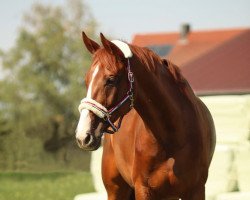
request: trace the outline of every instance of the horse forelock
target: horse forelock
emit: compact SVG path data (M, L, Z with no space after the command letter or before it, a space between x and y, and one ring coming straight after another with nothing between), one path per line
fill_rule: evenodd
M100 48L99 50L95 52L94 57L94 62L93 60L94 65L99 64L107 69L112 72L117 72L122 67L121 62L119 62L116 55L113 55L108 52L105 48ZM134 55L133 54L130 48L130 45L123 41L119 40L112 40L111 42L117 46L121 51L123 54L125 58L130 58Z
M116 72L120 70L122 66L121 64L115 56L110 54L105 48L101 48L94 54L93 63L94 66L97 65L104 67L108 70L112 72Z

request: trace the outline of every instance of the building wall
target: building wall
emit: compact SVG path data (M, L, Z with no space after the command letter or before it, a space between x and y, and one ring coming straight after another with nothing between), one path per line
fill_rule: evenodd
M207 105L213 117L215 124L217 135L217 141L215 153L210 167L208 180L206 185L207 199L216 200L222 200L250 199L250 126L250 95L222 95L220 96L207 96L201 97L202 101Z

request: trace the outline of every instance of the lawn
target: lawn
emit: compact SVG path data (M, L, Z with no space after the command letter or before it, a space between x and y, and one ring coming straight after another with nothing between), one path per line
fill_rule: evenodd
M42 173L34 173L12 172L0 172L0 200L73 200L74 196L81 193L93 192L94 190L92 182L90 173L86 172L64 172Z

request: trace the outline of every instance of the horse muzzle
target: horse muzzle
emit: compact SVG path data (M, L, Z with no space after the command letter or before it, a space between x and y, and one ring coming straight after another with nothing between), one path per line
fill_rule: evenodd
M84 133L84 137L81 137L77 136L78 135L80 134L76 134L76 138L76 141L79 147L84 150L91 151L97 150L100 147L101 143L101 137L97 137L93 134L89 132L88 131L85 135Z

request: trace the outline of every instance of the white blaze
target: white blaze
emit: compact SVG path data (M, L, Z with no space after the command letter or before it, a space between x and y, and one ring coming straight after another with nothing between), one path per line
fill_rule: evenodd
M86 132L90 129L91 123L90 115L89 114L89 110L85 109L84 108L81 112L79 121L77 127L76 134L76 138L82 140L86 137ZM99 66L97 66L94 71L91 79L87 93L87 98L92 98L92 85L96 75L97 74L99 70Z
M87 98L92 98L92 87L93 81L95 77L99 70L99 66L97 66L94 71L92 75L92 76L89 86L87 93L87 97L86 95Z

